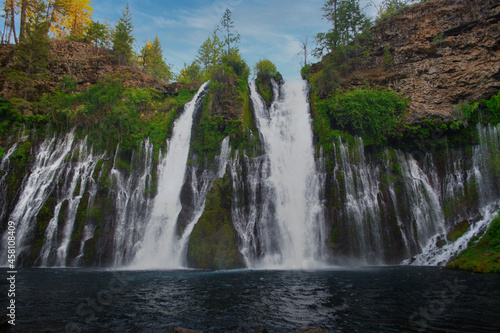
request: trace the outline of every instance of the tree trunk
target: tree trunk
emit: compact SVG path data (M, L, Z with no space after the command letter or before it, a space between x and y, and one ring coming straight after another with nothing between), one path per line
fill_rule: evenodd
M26 16L27 12L28 0L22 0L21 8L21 12L20 31L19 38L21 41L24 37L26 26Z
M15 7L14 0L11 0L11 25L9 35L9 43L10 41L11 33L15 34L14 35L14 39L16 44L18 44L18 40L16 35L15 26Z

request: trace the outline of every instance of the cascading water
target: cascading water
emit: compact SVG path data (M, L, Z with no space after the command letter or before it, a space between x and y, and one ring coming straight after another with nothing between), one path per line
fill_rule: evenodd
M382 234L381 230L380 211L378 197L381 192L379 179L380 177L380 171L378 167L367 163L364 151L364 145L361 138L356 138L355 143L350 153L348 143L343 143L341 138L339 137L338 147L341 159L335 162L338 166L338 170L343 176L345 192L345 196L346 216L355 228L351 237L357 240L357 245L352 247L352 251L357 252L358 257L366 263L375 263L381 259L383 250L381 238Z
M153 144L147 139L142 142L139 150L133 154L130 174L126 175L118 169L115 162L111 173L111 177L113 185L113 195L116 209L115 226L113 242L113 266L117 267L127 265L132 258L135 252L138 241L144 236L144 226L148 219L152 200L151 195L149 191L153 168ZM118 146L115 156L118 156L119 150Z
M18 144L17 141L7 152L2 158L0 165L0 174L1 172L0 181L0 221L3 221L7 212L7 207L8 203L7 196L7 186L6 179L8 174L10 158L17 148Z
M68 248L73 236L74 225L78 207L84 195L87 186L87 182L92 179L92 175L97 162L103 155L94 156L91 148L89 152L86 138L78 144L78 148L74 152L77 156L77 161L70 164L65 168L61 170L60 177L62 181L61 187L57 192L57 203L54 212L54 216L49 222L44 235L44 241L39 258L39 263L43 266L67 266L67 258ZM65 212L61 212L61 209L66 202Z
M168 150L164 157L160 156L161 163L158 167L158 192L153 204L153 208L150 219L147 225L144 238L131 266L135 268L182 268L182 245L179 241L177 234L177 219L181 210L180 195L187 169L187 163L190 146L191 133L194 112L200 105L208 84L208 82L201 86L194 98L185 107L183 113L175 123L172 136L168 142Z
M260 252L259 260L250 263L252 267L281 268L297 268L318 267L322 258L322 247L325 242L325 237L322 207L319 197L319 181L314 157L307 88L305 82L286 83L279 87L274 83L274 100L269 110L257 91L255 81L250 81L251 97L260 134L265 146L266 154L269 161L269 179L260 179L273 189L262 200L273 201L274 213L258 220L254 219L249 223L263 222L247 228L241 226L246 221L238 221L238 230L257 228L257 235L269 234L257 244L243 244L242 249L258 248ZM249 241L248 232L239 237L244 241Z
M13 212L9 215L9 220L16 222L16 244L17 248L16 257L17 258L28 253L30 249L32 232L36 225L36 217L52 190L54 185L61 175L61 167L65 162L65 158L71 150L74 138L74 134L72 130L62 139L53 138L47 139L42 143L35 154L36 158L33 164L31 173L28 178L23 181L22 188L19 198ZM5 265L7 257L7 232L4 232L2 239L2 247L0 253L1 263Z
M456 159L449 167L443 188L445 198L450 198L450 193L457 196L464 195L464 183L472 184L478 196L479 204L478 206L480 219L471 224L468 229L461 237L454 241L441 246L436 245L438 239L445 239L444 232L435 234L422 252L412 260L408 260L404 262L416 265L444 265L455 255L465 249L472 238L483 233L488 227L492 220L498 215L495 211L500 204L500 185L498 182L498 174L494 174L498 167L497 161L500 154L500 125L494 126L489 125L485 126L478 124L477 129L479 136L479 144L473 148L472 164L469 170L465 170L459 164L460 159ZM449 172L451 168L454 172Z

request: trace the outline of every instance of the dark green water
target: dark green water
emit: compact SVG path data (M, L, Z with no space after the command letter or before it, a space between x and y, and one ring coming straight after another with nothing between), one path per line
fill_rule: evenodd
M75 269L27 269L18 271L16 285L16 332L167 332L177 326L208 332L253 332L262 326L270 332L286 332L310 326L318 326L329 332L500 332L500 275L481 275L430 267L378 267L351 270L297 271L240 271L218 272L186 271L114 271ZM2 309L7 303L7 281L2 278Z

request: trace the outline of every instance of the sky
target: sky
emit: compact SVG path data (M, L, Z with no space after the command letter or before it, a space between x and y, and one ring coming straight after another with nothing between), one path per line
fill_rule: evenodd
M169 0L128 0L131 11L134 28L133 34L136 40L133 48L138 52L148 39L152 40L158 35L166 62L173 65L173 71L177 73L184 67L184 62L190 64L196 57L199 47L211 34L220 21L227 7L231 10L236 31L241 35L241 41L238 46L242 56L251 68L260 60L266 58L274 63L286 79L300 78L300 63L304 58L297 55L301 50L302 41L308 38L309 49L314 48L314 35L319 32L326 32L331 26L327 20L322 19L322 7L326 0L193 0L189 1ZM102 22L106 20L113 23L121 17L127 1L121 0L92 0L93 20ZM369 1L360 1L367 14L373 16L376 12L375 7L367 5ZM308 62L316 62L320 60L309 57ZM374 0L378 3L382 0Z

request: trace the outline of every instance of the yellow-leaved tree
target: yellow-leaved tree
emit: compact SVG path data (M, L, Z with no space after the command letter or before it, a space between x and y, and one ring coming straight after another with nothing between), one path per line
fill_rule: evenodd
M90 0L49 0L51 10L50 19L50 32L54 34L56 37L79 36L83 36L87 28L92 22L92 15L93 9Z

